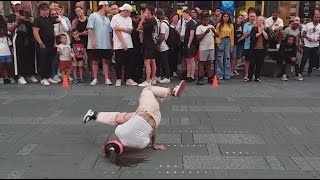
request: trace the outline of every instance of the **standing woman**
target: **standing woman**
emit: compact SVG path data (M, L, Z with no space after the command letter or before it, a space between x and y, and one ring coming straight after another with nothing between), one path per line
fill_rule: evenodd
M232 73L230 74L237 76L239 76L239 74L236 69L238 62L238 61L242 56L242 52L244 44L243 30L244 20L244 18L242 14L240 14L237 16L237 20L234 24L234 30L235 34L234 37L234 41L235 45L233 50L231 62Z
M234 28L228 12L223 12L220 21L217 25L216 29L217 29L219 35L216 39L217 46L218 52L218 58L216 62L216 71L217 77L221 80L225 79L228 80L231 78L231 68L230 55L233 51L234 43Z
M264 62L265 56L267 49L267 42L269 38L269 34L270 32L269 28L265 28L265 19L262 15L257 18L257 23L252 29L250 35L251 42L250 45L252 61L250 64L249 69L249 73L248 80L245 82L248 82L252 80L253 74L255 75L255 81L257 82L261 82L260 78L261 74L262 67Z
M87 16L85 16L83 8L79 6L78 5L75 9L76 16L74 20L73 19L71 26L73 31L73 29L74 29L78 30L80 39L85 43L85 47L87 47L88 39L88 32L86 28L88 21L88 20ZM90 60L87 58L87 54L85 51L85 61L87 61L89 70L90 70L91 74L92 76L93 74L91 71L91 63L87 60Z
M177 77L177 72L178 60L180 57L180 44L178 47L174 48L173 49L169 51L169 61L170 73L172 77ZM170 19L171 25L174 29L178 31L178 25L180 18L179 14L177 13L175 13L171 15Z

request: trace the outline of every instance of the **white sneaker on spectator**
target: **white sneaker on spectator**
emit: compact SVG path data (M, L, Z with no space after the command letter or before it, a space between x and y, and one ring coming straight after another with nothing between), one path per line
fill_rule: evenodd
M58 71L58 77L62 78L62 75L60 71Z
M234 70L233 73L235 76L239 76L240 75L238 71L236 70Z
M117 79L116 82L116 87L120 87L121 85L121 81L122 83L121 79Z
M48 82L53 84L57 84L59 83L51 78L46 79L48 80Z
M141 87L145 87L152 84L150 83L152 82L145 81L137 86Z
M170 83L170 79L166 78L163 79L158 82L163 83Z
M135 80L130 79L127 79L126 84L127 85L136 86L139 84L134 81Z
M302 75L299 73L297 77L296 75L296 79L300 81L303 81Z
M157 81L155 80L151 80L151 85L156 85L157 83Z
M113 84L110 79L106 79L105 82L106 85L113 85Z
M282 79L282 81L288 81L287 75L285 74L283 74Z
M178 76L176 72L173 72L173 77L177 77Z
M37 80L36 77L32 75L31 77L30 75L29 81L33 83L37 83L38 82L38 78Z
M58 75L55 75L53 78L53 80L59 83L61 82L61 80Z
M316 70L319 71L320 71L320 67Z
M231 73L231 77L234 77L234 73L232 71Z
M92 86L94 86L98 84L98 80L97 79L93 79L93 81L89 84Z
M69 77L69 82L72 82L73 80L73 78Z
M18 80L18 84L23 85L27 84L27 83L24 77L22 75Z
M4 84L4 78L0 78L0 84Z
M42 81L41 79L41 84L47 86L51 85L50 84L47 79L43 79Z
M156 77L155 81L161 82L159 81L161 81L161 77Z

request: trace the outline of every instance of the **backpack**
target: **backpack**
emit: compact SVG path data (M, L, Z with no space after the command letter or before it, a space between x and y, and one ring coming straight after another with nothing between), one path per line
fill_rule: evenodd
M159 44L160 34L160 30L159 26L160 26L157 21L157 24L154 26L152 36L154 44L157 45Z
M169 34L167 39L166 42L169 48L172 49L179 47L180 39L180 35L178 31L167 23L168 22L163 22L168 25L169 29Z

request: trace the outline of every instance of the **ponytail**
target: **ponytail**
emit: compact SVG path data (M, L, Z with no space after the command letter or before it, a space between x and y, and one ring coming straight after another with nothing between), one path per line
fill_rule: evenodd
M141 163L147 162L147 157L143 155L137 156L138 155L127 156L129 155L123 156L121 156L120 149L121 149L118 144L119 143L107 143L106 145L105 143L103 150L104 150L103 154L105 154L105 157L109 158L112 163L118 166L123 167L134 167Z

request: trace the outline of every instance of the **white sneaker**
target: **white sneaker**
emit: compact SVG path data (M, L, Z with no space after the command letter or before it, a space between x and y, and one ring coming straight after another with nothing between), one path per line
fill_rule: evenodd
M60 71L58 71L58 77L62 78L62 75Z
M72 82L73 80L73 78L69 77L69 82Z
M161 77L156 77L155 81L161 82L159 81L161 81Z
M145 87L152 84L150 83L152 82L145 81L137 86L141 87Z
M127 79L126 84L127 85L136 86L139 84L134 81L135 80L130 79Z
M233 73L235 76L239 76L240 75L238 71L236 70L234 70Z
M98 84L98 83L97 79L95 79L89 84L92 86L94 86Z
M23 85L27 84L27 83L24 77L21 76L18 80L18 84Z
M232 71L231 73L231 77L234 77L234 73Z
M61 82L61 80L58 75L55 75L53 78L53 80L59 83Z
M113 85L113 84L110 79L106 79L105 82L106 85Z
M31 77L30 75L29 81L33 83L37 83L38 82L38 78L37 80L36 77L32 75Z
M296 75L296 79L300 81L303 81L302 75L300 74L299 73L297 77Z
M83 123L87 123L89 121L97 119L96 118L94 111L93 112L90 108L87 113L85 115L83 119Z
M158 82L163 83L170 83L170 79L166 78L163 79Z
M53 84L57 84L58 82L52 79L53 78L48 78L48 82Z
M151 80L151 85L156 85L157 83L157 81L155 80Z
M283 74L282 79L282 81L288 81L287 75L285 74Z
M173 77L177 77L178 76L176 72L173 72Z
M41 84L47 86L51 85L50 84L47 79L43 79L42 81L41 79Z
M121 79L117 79L116 82L116 87L120 87L121 85Z
M186 83L186 82L187 81L183 80L179 83L180 84L176 86L172 91L172 96L180 97L185 87Z

